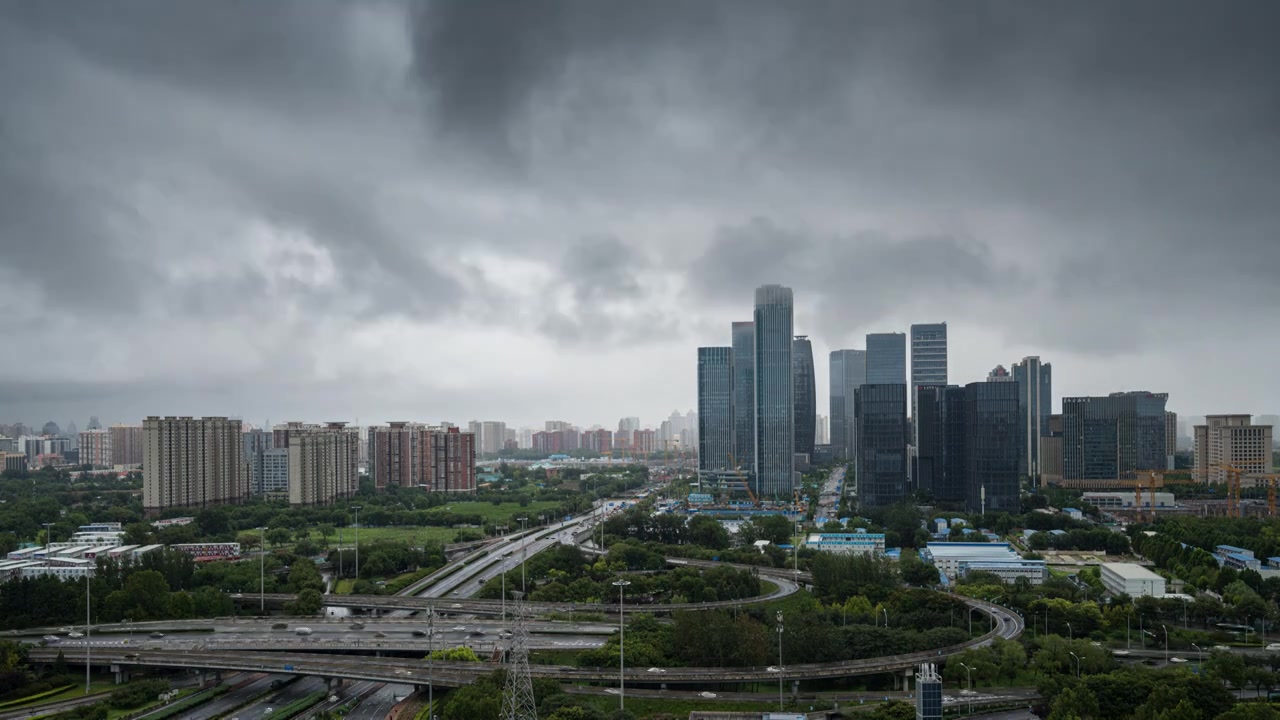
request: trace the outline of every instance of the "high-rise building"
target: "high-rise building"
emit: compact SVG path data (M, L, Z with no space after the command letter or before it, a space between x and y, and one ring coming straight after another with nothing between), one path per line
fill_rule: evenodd
M1253 418L1253 425L1269 425L1273 427L1280 426L1280 415L1270 414L1265 414L1261 415L1258 415ZM1273 447L1275 447L1274 443L1280 439L1273 435Z
M620 419L618 425L618 432L624 434L629 438L631 433L641 428L640 418L635 416L628 416Z
M1040 440L1040 487L1061 483L1064 476L1063 416L1059 414L1049 416L1047 433Z
M727 469L732 467L733 443L733 382L732 347L699 347L698 352L697 386L698 398L698 468L703 471Z
M95 415L91 416L89 422L87 426L87 430L98 430L103 429L98 417Z
M48 421L43 426L41 434L45 436L59 436L62 434L60 428L56 422L52 421Z
M805 336L797 336L793 341L792 352L793 376L795 452L812 458L816 441L816 380L811 341Z
M831 444L829 419L828 415L818 414L815 426L815 445L826 446Z
M906 336L902 333L873 333L866 335L866 384L874 385L891 384L903 384L907 383L906 368Z
M1016 514L1020 511L1020 488L1018 466L1020 453L1019 393L1017 384L1005 382L976 382L965 385L966 401L965 420L966 510L971 513L987 513L1004 512Z
M602 453L607 453L612 451L613 443L613 433L606 429L596 429L581 433L582 448L591 451Z
M548 420L544 424L544 431L549 432L555 432L567 430L573 428L572 423L566 421Z
M242 456L245 463L249 486L249 492L256 497L266 493L264 481L265 467L265 453L274 448L272 431L264 429L251 429L244 431L242 438ZM285 479L285 488L287 491L287 473ZM287 464L287 447L285 456Z
M1177 451L1177 436L1178 420L1177 413L1170 411L1166 411L1165 421L1166 445L1166 470L1171 470L1175 469L1175 454Z
M765 285L755 291L754 325L755 329L755 451L756 495L762 498L791 498L794 484L795 451L793 362L792 357L793 325L793 294L790 288L777 285Z
M1063 470L1065 480L1092 479L1133 479L1135 471L1162 469L1166 461L1165 406L1168 394L1142 391L1113 393L1105 397L1081 397L1063 398Z
M910 328L911 352L911 418L916 416L916 401L914 388L923 385L945 386L948 381L948 354L947 323L912 324Z
M857 434L854 410L855 390L867 382L866 363L866 351L846 349L833 351L829 354L829 368L830 376L829 389L830 441L833 457L838 461L851 462L856 460Z
M144 511L153 512L172 507L207 507L243 501L248 495L248 485L242 453L242 422L224 417L203 418L150 416L144 422L143 493Z
M290 430L288 450L288 491L290 504L303 506L328 505L354 496L359 484L359 430L354 427L348 427L342 422L331 422L324 425L308 425Z
M1193 477L1200 482L1224 483L1227 479L1227 466L1239 469L1245 476L1272 473L1272 451L1273 427L1269 425L1254 425L1249 414L1211 415L1206 417L1206 424L1194 426L1195 448Z
M8 436L0 435L0 452L16 453L18 449L17 439Z
M79 438L79 460L81 465L86 465L96 468L110 468L113 464L111 444L111 434L108 430L98 429L82 431Z
M430 427L423 424L399 421L390 423L387 427L369 427L368 434L369 473L378 490L393 485L404 487L419 487L432 492L474 492L476 488L475 458L477 441L473 433L460 431L457 427L445 425Z
M21 473L27 471L28 467L27 457L24 453L12 452L0 452L0 472L8 472Z
M424 431L420 445L422 453L420 465L424 470L423 483L428 491L448 493L474 493L476 489L475 446L475 436L470 433L462 433L456 428L432 428Z
M1039 439L1047 434L1048 419L1052 412L1052 365L1041 363L1039 356L1029 356L1013 366L1013 376L1018 388L1019 408L1019 426L1020 446L1019 475L1031 478L1033 482L1038 480L1041 474L1039 457L1040 447Z
M376 489L382 490L389 486L410 487L421 484L421 473L417 467L420 458L419 445L424 426L403 421L394 421L385 426L371 426L367 432L367 446L368 472Z
M913 475L916 489L929 491L936 502L965 502L967 469L966 452L967 433L966 414L967 389L957 386L921 385L916 388L917 412L913 425L916 435Z
M855 478L859 503L866 507L882 507L904 501L907 491L907 412L906 383L864 384L855 391L855 413L857 432L857 460Z
M987 377L987 382L1014 382L1016 378L1002 365L998 365L990 371Z
M734 459L735 467L754 474L755 449L755 327L753 322L733 322L732 327L733 405Z
M656 432L652 429L640 429L635 431L632 436L631 448L633 452L646 455L655 452L657 448Z
M116 424L109 428L112 453L112 466L136 466L141 464L143 460L144 440L143 428L140 426L122 425Z
M480 424L480 432L477 438L479 445L479 453L487 455L495 455L502 450L506 437L506 423L501 421L485 421Z

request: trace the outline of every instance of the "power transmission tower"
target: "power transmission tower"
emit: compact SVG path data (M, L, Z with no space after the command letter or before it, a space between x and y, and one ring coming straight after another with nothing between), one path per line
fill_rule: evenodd
M537 720L536 707L528 659L528 647L527 610L522 598L522 592L513 592L516 598L514 614L514 624L512 628L508 655L506 679L502 701L500 720Z

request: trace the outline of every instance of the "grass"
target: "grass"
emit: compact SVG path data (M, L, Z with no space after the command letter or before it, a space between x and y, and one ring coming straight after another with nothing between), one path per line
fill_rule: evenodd
M319 703L325 698L327 692L316 692L287 705L283 708L276 711L275 716L281 720L286 720L300 714L306 710Z
M522 507L519 503L512 502L495 505L489 502L468 501L450 503L447 507L451 512L459 514L474 514L482 516L487 522L506 521L514 514L521 513L536 519L536 514L548 512L560 504L554 501L545 501L531 502L526 506Z
M452 528L429 526L396 526L392 527L360 527L359 532L361 543L368 543L378 541L389 541L416 544L424 542L436 541L447 544L453 542L457 534L456 530ZM346 528L343 534L343 546L354 548L355 534L354 529ZM328 538L330 546L337 547L339 538L336 533ZM323 538L313 529L311 537L318 542Z
M83 684L77 684L56 694L46 696L37 701L40 704L52 703L81 698L85 696ZM113 679L94 679L91 683L90 694L108 692L117 688Z
M155 700L134 708L118 709L109 707L107 716L108 720L116 720L121 717L128 715L155 710L159 710L163 705L162 701ZM184 689L179 691L179 695L171 704L180 702L191 695L194 691L190 689Z
M77 686L73 684L69 684L64 686L28 696L0 703L0 710L18 706L31 704L52 696L57 695Z

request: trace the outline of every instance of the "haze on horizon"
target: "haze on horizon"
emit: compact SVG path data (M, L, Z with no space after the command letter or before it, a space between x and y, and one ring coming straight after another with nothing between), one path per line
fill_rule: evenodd
M729 344L729 322L750 319L753 288L772 281L795 288L796 330L814 341L820 413L826 414L827 351L862 346L865 332L906 331L912 322L949 322L951 382L980 381L992 367L1035 354L1054 365L1055 397L1144 389L1170 393L1169 408L1183 414L1280 411L1280 338L1273 321L1280 304L1280 43L1280 5L1266 2L690 2L287 0L259 3L113 0L95 3L0 3L0 313L8 320L0 357L0 421L136 421L148 414L238 415L250 420L502 419L515 426L554 418L609 427L626 414L650 423L694 406L696 346Z

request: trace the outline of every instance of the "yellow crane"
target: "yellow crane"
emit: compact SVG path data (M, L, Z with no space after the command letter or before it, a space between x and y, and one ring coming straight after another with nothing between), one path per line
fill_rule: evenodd
M751 500L754 507L758 508L762 505L759 500L752 491L748 480L731 453L729 457L731 465L735 472L738 476L748 496Z

